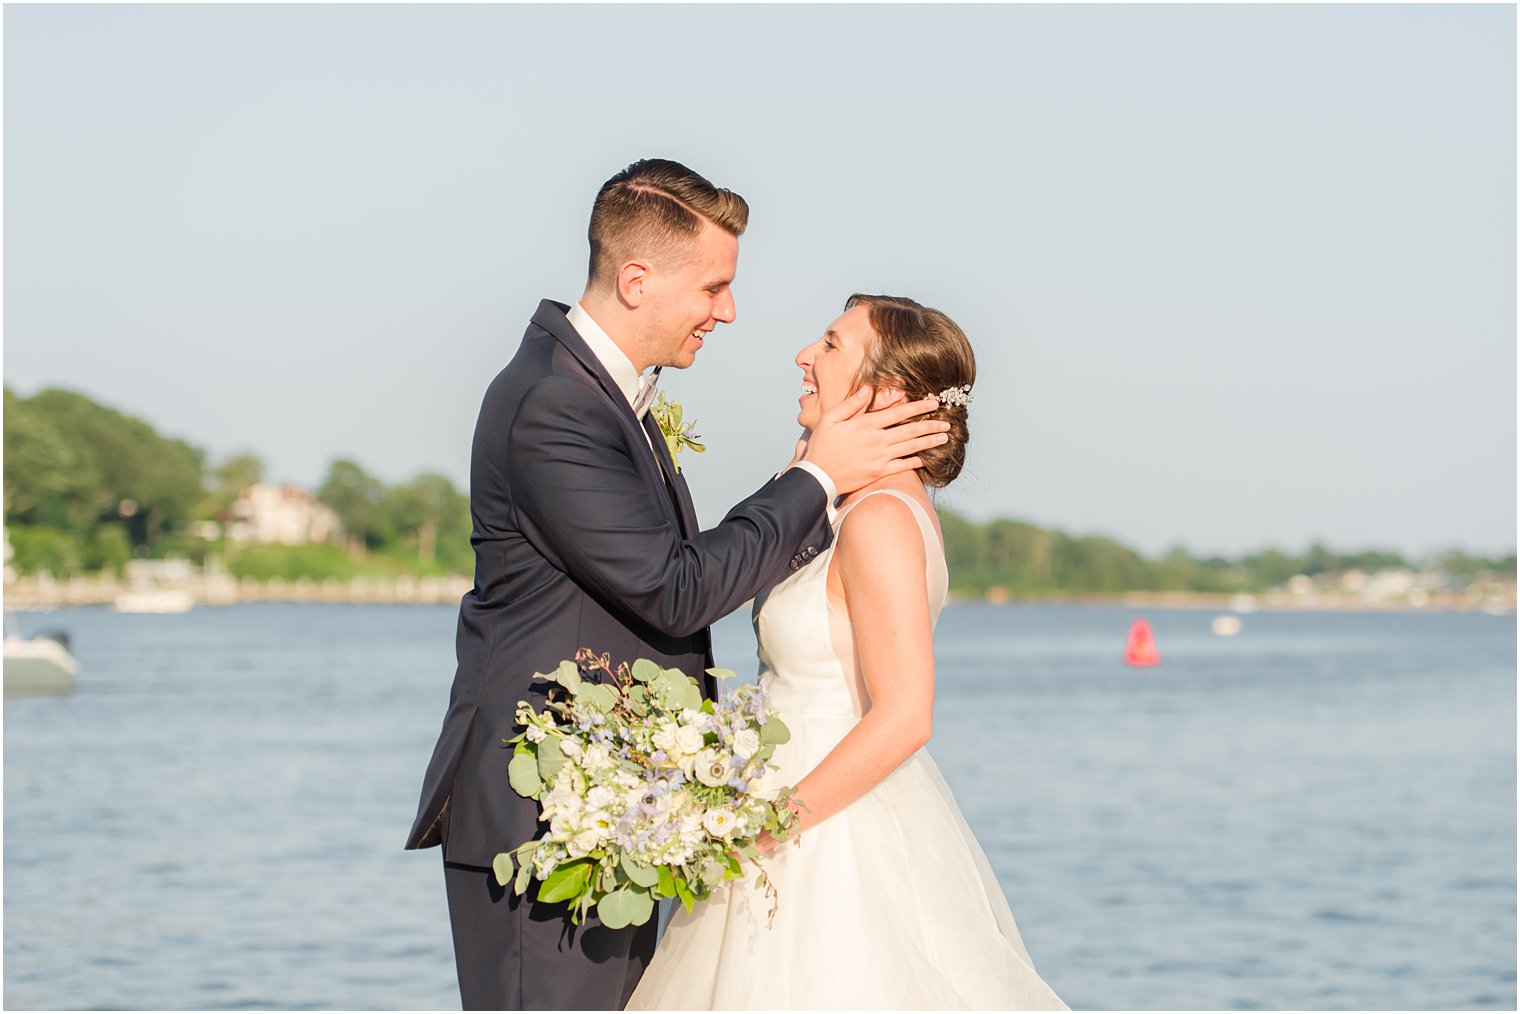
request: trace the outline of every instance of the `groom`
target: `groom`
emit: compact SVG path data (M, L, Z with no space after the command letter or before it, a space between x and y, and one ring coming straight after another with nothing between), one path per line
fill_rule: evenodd
M536 803L511 791L503 739L515 736L518 700L542 708L546 686L532 678L586 647L611 655L614 664L642 657L697 675L713 664L708 625L818 555L831 538L825 514L837 496L918 463L910 455L943 441L940 422L910 421L937 401L866 414L859 398L825 414L802 459L737 506L715 529L700 531L686 485L648 408L655 377L640 379L648 367L688 367L715 326L736 319L731 284L749 209L743 199L675 162L650 158L627 167L602 186L591 213L589 281L577 306L541 301L516 354L486 391L473 441L470 492L476 568L474 587L462 600L456 642L458 666L444 725L428 769L408 849L441 845L463 1006L467 1009L622 1009L654 951L656 924L609 931L594 916L572 927L563 904L539 904L533 887L521 898L497 884L490 868L494 856L540 835Z

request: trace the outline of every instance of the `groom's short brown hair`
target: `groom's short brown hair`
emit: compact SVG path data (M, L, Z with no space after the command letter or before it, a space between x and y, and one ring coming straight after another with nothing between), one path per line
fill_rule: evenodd
M644 159L627 166L604 184L594 202L588 233L590 256L588 286L611 284L617 270L631 258L669 252L701 233L704 219L738 237L747 227L748 205L742 197L729 190L716 187L705 178L680 163L663 159Z

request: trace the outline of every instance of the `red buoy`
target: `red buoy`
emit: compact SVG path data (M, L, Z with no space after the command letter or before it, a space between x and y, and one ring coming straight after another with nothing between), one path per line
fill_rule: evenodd
M1144 667L1156 665L1161 660L1150 627L1145 619L1139 618L1134 621L1131 627L1124 655L1124 662L1132 666Z

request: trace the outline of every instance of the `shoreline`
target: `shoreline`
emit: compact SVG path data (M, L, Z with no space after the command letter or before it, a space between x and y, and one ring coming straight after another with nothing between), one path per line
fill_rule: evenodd
M1134 592L1098 595L1003 596L949 595L946 606L1040 607L1065 606L1143 610L1190 610L1247 615L1257 612L1477 613L1514 616L1517 611L1515 597L1481 599L1453 592L1434 595L1422 604L1393 599L1371 599L1342 594L1240 593ZM471 579L456 575L448 577L337 580L229 579L207 588L192 587L173 589L187 596L183 608L123 610L148 614L182 612L194 607L222 607L247 604L318 605L456 605L472 586ZM4 588L5 613L44 613L67 608L114 608L129 589L120 582L85 577L47 582L19 579Z
M1516 614L1517 606L1513 598L1498 600L1471 600L1459 594L1434 598L1420 605L1406 601L1365 599L1349 596L1233 593L1229 594L1170 592L1133 592L1102 595L991 598L975 596L949 596L946 605L1037 606L1062 605L1117 608L1213 611L1246 615L1256 612L1359 612ZM1237 601L1243 597L1250 599L1250 605L1242 609Z

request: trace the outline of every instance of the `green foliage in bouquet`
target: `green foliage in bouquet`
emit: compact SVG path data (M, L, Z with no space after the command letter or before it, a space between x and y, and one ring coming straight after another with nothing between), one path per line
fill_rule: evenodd
M748 684L723 692L718 701L704 700L696 678L645 659L612 668L609 657L584 648L551 673L538 676L552 685L542 712L520 701L517 716L525 731L503 743L513 750L508 779L514 792L539 801L544 834L494 858L496 880L522 895L537 878L539 902L566 902L577 925L594 908L603 924L614 929L648 922L657 900L676 897L689 910L728 880L745 877L742 859L753 861L775 912L775 892L760 866L755 840L763 831L784 842L791 835L794 816L786 807L793 790L772 784L770 757L791 735L783 722L767 708L763 687ZM719 681L733 677L731 670L709 669Z

